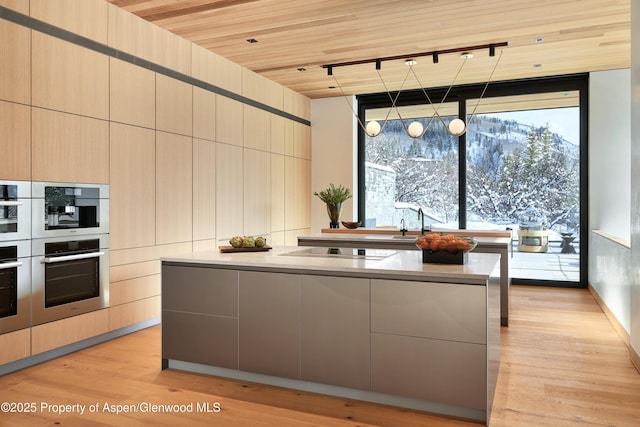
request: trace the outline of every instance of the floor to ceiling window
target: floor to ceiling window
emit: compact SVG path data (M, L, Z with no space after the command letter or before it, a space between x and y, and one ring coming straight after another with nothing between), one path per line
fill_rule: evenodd
M425 103L420 91L401 93L396 106L389 106L387 94L358 96L359 114L366 123L376 119L383 129L377 137L371 137L361 130L359 138L359 219L369 227L399 226L402 219L409 228L419 228L418 209L425 213L426 224L434 229L513 229L512 277L515 281L573 286L584 286L586 282L586 239L582 239L586 222L586 134L587 76L575 76L517 82L493 82L481 99L479 86L454 87L443 104L437 96L443 89L430 90L433 104ZM456 117L464 118L468 124L466 133L459 137L449 134L446 125ZM424 133L411 138L409 126L414 121L421 123ZM433 117L434 108L438 109L439 117Z

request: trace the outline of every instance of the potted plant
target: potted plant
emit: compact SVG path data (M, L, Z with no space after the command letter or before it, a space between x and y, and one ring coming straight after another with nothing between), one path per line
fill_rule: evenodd
M319 192L314 192L314 195L319 197L326 205L330 221L330 228L339 228L339 219L343 202L352 197L350 189L339 185L337 188L332 182L329 187Z

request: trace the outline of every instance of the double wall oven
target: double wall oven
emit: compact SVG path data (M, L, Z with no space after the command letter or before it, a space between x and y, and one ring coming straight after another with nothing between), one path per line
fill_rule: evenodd
M31 247L30 243L31 227L31 203L30 199L31 189L30 181L0 181L0 334L22 329L30 326L31 316Z
M68 183L32 182L32 290L32 326L108 307L109 301L109 185Z

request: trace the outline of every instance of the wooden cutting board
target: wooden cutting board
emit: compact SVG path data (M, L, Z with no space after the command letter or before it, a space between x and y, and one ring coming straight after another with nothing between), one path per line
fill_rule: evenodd
M232 246L219 246L220 251L223 253L246 252L253 252L268 251L272 249L272 247L268 245L266 245L262 247L258 247L244 248L245 247L236 248Z

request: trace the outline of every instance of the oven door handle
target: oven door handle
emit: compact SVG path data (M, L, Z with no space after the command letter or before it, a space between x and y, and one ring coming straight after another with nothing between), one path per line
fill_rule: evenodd
M93 258L99 257L105 254L104 252L91 252L89 253L79 254L75 255L71 255L52 257L44 257L42 263L46 264L53 263L63 262L77 260Z
M14 262L0 263L0 270L19 267L23 265L24 264L20 261L16 261Z
M0 207L19 206L23 205L23 202L21 201L12 201L0 200Z

